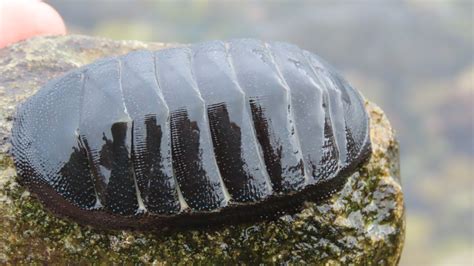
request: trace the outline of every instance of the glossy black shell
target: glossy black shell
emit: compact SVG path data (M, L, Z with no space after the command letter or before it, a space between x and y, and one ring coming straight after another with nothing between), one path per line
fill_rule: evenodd
M316 200L330 194L341 187L349 175L370 156L369 121L361 95L317 56L286 43L269 43L245 39L226 42L216 41L157 51L136 51L123 56L103 59L72 71L48 83L18 108L12 132L13 153L17 169L23 183L53 211L82 223L112 229L132 228L146 230L196 224L208 224L245 220L295 207L306 199Z

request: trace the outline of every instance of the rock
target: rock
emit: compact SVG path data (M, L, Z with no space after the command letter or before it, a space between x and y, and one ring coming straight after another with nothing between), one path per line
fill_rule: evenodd
M40 263L91 263L100 261L106 263L226 263L245 262L253 264L260 263L313 263L324 264L397 264L402 251L405 228L403 196L400 181L398 144L388 120L380 108L371 103L367 103L367 109L370 113L373 154L368 164L351 176L343 189L327 200L317 204L307 201L303 210L296 214L283 216L277 220L244 225L226 226L219 228L203 230L190 230L164 234L117 231L102 231L82 226L70 221L57 218L44 209L38 201L16 182L16 174L11 158L7 153L10 146L8 140L15 106L31 95L47 81L69 70L91 62L100 57L123 54L129 51L143 48L154 49L175 46L177 44L145 43L134 41L118 41L71 35L59 37L38 37L0 50L0 263L24 264L33 262Z

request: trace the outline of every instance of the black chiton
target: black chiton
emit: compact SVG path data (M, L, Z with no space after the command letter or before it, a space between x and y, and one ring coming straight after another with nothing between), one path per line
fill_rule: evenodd
M369 121L361 95L329 66L315 55L286 43L269 43L247 40L216 41L157 51L136 51L123 56L103 59L69 72L57 79L51 81L18 108L12 132L13 155L21 181L53 211L85 224L116 229L132 228L145 230L197 224L209 224L248 219L294 207L306 199L317 199L328 195L341 187L349 175L370 156Z

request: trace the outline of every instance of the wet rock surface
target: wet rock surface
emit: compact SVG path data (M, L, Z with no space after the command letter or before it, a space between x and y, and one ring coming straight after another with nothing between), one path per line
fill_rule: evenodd
M145 43L134 41L115 41L97 38L70 35L61 37L38 37L0 50L0 263L57 262L156 263L220 263L245 262L249 264L262 263L289 263L362 264L396 264L400 257L403 245L405 227L403 197L400 181L398 144L388 120L380 108L368 102L367 107L371 120L371 134L373 154L368 164L351 176L343 189L325 201L318 203L306 202L303 210L293 215L285 215L276 220L251 224L235 225L205 230L186 230L164 234L117 231L102 231L79 225L71 221L57 218L43 208L41 204L16 182L16 174L12 159L7 153L10 146L8 139L11 128L15 106L36 92L45 82L69 70L91 62L100 57L123 54L136 49L159 49L177 45L156 43Z

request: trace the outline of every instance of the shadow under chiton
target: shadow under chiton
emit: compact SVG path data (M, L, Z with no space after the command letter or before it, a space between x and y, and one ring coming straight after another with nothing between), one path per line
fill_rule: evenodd
M12 132L13 156L22 182L50 209L58 215L69 217L80 223L108 229L158 230L183 226L208 225L251 220L295 209L305 200L316 200L326 197L341 187L349 176L370 156L369 121L361 95L320 58L293 45L282 43L268 43L247 39L224 42L215 41L159 51L136 51L122 56L103 59L69 72L47 84L18 108Z

